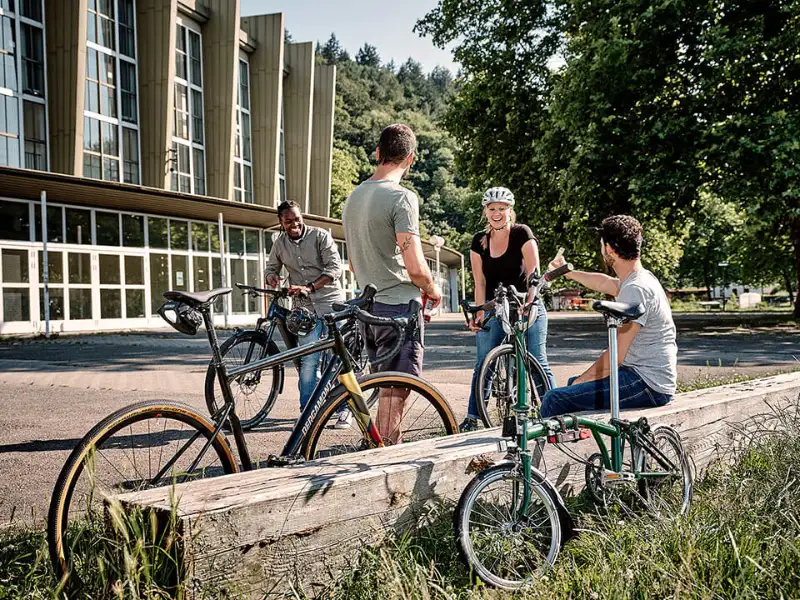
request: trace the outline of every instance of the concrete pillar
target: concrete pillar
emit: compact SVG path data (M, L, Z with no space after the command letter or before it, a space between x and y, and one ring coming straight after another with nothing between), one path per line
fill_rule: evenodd
M236 0L204 0L203 3L212 15L203 28L203 82L206 165L206 192L208 196L233 200L233 160L234 154L236 95L239 77L239 54L240 2Z
M310 176L314 67L314 45L310 42L287 44L285 48L285 60L288 74L284 82L284 114L287 198L299 204L305 213L309 211L309 192Z
M256 49L249 55L250 75L252 155L254 186L254 200L257 205L276 206L278 197L278 163L279 159L281 100L283 95L284 63L284 25L283 14L274 14L245 17L241 19L241 28L246 32L251 43Z
M315 69L314 80L312 122L311 169L310 173L309 212L316 215L329 216L330 210L332 151L334 123L336 80L336 65L317 65Z
M170 166L169 153L172 135L174 100L173 82L175 73L175 57L177 0L136 0L137 25L139 89L141 166L143 185L163 189L170 189L169 170Z
M87 23L88 0L77 0L70 2L59 0L46 0L45 7L47 69L48 97L50 170L71 175L82 175L83 125ZM17 52L22 51L18 40Z

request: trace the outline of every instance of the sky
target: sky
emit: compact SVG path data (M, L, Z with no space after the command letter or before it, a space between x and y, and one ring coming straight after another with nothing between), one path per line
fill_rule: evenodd
M324 43L333 31L344 48L354 57L359 48L365 43L376 46L383 62L393 59L398 66L410 57L421 63L426 73L438 65L447 67L455 74L457 67L449 51L436 48L429 38L422 38L412 30L416 21L437 5L437 0L404 0L390 3L372 0L241 0L241 16L284 12L284 25L291 34L294 41L320 41Z

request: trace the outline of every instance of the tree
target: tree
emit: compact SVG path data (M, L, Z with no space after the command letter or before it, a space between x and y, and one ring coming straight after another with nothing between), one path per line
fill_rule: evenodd
M341 218L341 213L344 202L351 191L355 188L358 183L359 175L359 166L357 161L349 151L352 150L345 144L339 144L343 147L333 147L331 190L330 215L335 218Z
M366 43L356 54L355 61L359 65L376 68L380 66L381 60L376 47Z
M338 62L343 50L339 41L335 34L333 32L328 40L319 50L319 54L327 64L335 64Z
M792 278L800 276L800 63L796 60L800 26L800 0L673 0L655 4L648 0L518 0L481 0L469 3L443 0L415 26L440 46L455 44L455 57L463 67L456 84L459 91L445 115L445 124L462 148L458 162L474 187L509 185L522 200L519 213L541 233L546 245L569 244L586 263L597 257L596 240L585 229L611 213L629 212L643 220L654 243L647 252L659 257L668 280L683 246L694 252L704 192L746 216L748 226L733 233L739 244L747 240L749 255L763 253L771 263L787 265L786 239L793 249ZM753 261L741 259L741 268L755 268ZM743 277L759 278L762 272L743 272ZM800 296L794 310L800 318Z
M797 59L800 34L800 0L764 0L757 2L715 0L711 5L711 14L702 35L703 52L694 69L697 91L704 99L704 119L708 124L702 160L706 161L709 185L723 197L738 204L745 213L750 230L758 233L748 239L747 257L759 256L760 267L751 276L782 270L789 291L792 270L796 289L800 288L800 63ZM794 315L800 319L800 293L795 296Z

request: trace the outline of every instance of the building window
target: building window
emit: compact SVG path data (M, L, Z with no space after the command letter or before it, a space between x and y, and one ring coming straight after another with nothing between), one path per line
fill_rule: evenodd
M28 0L19 2L3 1L0 16L0 165L47 170L47 120L45 102L45 61L43 28L41 23L43 11L42 0Z
M134 59L136 58L135 38L135 33L134 0L118 0L118 17L120 44L120 52L127 57Z
M13 92L17 92L17 84L16 45L16 24L15 19L5 15L0 18L0 55L2 58L2 69L0 69L0 88L4 88Z
M176 70L174 85L173 140L171 156L171 190L202 195L206 193L204 133L204 114L202 68L202 42L200 34L189 26L181 22L177 25L175 58Z
M245 58L239 58L239 83L237 91L236 124L236 133L234 157L234 200L249 203L254 203L253 190L251 134L251 121L249 87L249 65Z
M0 164L19 168L20 164L19 126L20 124L18 110L19 102L17 97L0 95Z
M88 0L88 6L87 29L87 37L89 41L104 47L112 51L116 49L115 39L114 0Z
M21 24L21 31L22 36L23 89L24 93L37 96L44 96L44 66L43 33L40 28L26 24Z
M84 176L136 184L140 184L137 75L135 33L135 13L133 0L89 0L88 11L84 136ZM114 35L117 25L120 31L119 48L117 52Z
M46 129L45 104L25 100L24 105L25 157L25 168L37 170L47 170L47 136Z
M135 64L125 61L120 61L121 70L120 85L121 88L122 120L131 123L137 123L137 97L136 74L136 68Z

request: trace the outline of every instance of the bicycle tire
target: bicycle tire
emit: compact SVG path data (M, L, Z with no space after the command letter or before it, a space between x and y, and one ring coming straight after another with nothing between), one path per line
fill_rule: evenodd
M389 388L400 388L419 395L405 401L403 418L407 415L415 420L410 423L404 421L398 424L395 433L401 436L407 436L413 431L416 440L458 433L456 419L448 402L436 388L421 378L404 373L388 371L367 375L358 379L374 423L378 424L376 416L381 404L376 401L379 390ZM329 393L326 401L314 418L304 439L302 453L307 460L369 449L375 446L355 422L347 429L336 429L333 423L341 409L348 409L348 401L350 394L344 386L340 384ZM386 439L384 444L389 445L390 441ZM409 441L408 436L401 441Z
M481 364L477 381L477 407L479 416L486 428L501 425L503 418L511 413L511 409L516 402L515 380L501 397L494 393L497 381L496 372L492 375L491 369L499 359L509 364L516 362L514 345L510 344L503 344L491 350ZM539 401L550 388L550 384L542 366L531 354L527 353L526 367L530 389L536 388L539 395ZM538 404L533 395L529 393L529 404L533 407L538 409ZM488 388L492 392L490 398L485 397ZM496 406L496 414L492 414L492 405Z
M65 534L69 531L70 513L74 509L77 513L79 506L74 505L76 488L87 464L91 465L94 455L102 451L103 444L127 426L132 434L130 451L126 444L109 445L109 451L118 449L116 456L127 458L128 453L135 452L133 432L133 426L149 419L165 419L161 443L174 436L172 428L167 434L166 419L171 419L205 436L205 440L211 439L214 429L213 423L187 405L180 403L166 403L162 401L144 401L121 409L104 418L85 435L74 449L63 466L55 485L48 512L48 526L47 535L50 558L56 575L56 580L60 580L71 568L70 550L78 539L65 539ZM238 466L225 436L220 432L204 456L209 456L213 447L220 468L209 469L205 467L198 472L202 476L212 473L227 474L237 472ZM90 468L87 475L90 498L98 493L97 471ZM156 445L150 445L147 450L148 456L148 468L152 474L152 449ZM131 488L128 482L122 481L125 492L146 487ZM134 455L133 463L135 474L142 480ZM165 484L172 484L174 477L164 477ZM123 471L112 465L124 479ZM100 488L99 495L106 496L105 492ZM80 579L79 573L71 579ZM162 448L159 457L164 457Z
M530 482L530 508L521 518L518 514L520 489L525 484L517 464L505 462L483 471L471 480L462 493L454 513L454 525L457 544L461 558L470 569L473 576L494 587L509 590L517 590L524 587L553 564L559 554L562 543L562 523L557 504L546 482L534 477ZM548 529L540 535L541 543L522 537L530 529L531 519L530 509L533 506L544 512L540 523ZM489 497L490 486L497 483L502 487L509 483L511 493L507 516L500 505ZM492 537L491 524L486 521L497 520L496 534ZM487 547L487 559L479 555ZM491 566L487 565L489 555L493 558ZM506 566L501 565L502 560L511 564ZM508 522L500 522L500 518L507 518Z
M258 392L261 386L261 371L243 376L244 384L231 380L231 385L237 412L243 430L248 431L263 422L273 408L284 382L284 370L282 365L276 365L272 370L271 385L262 404ZM267 357L279 353L279 349L273 340L267 338L264 332L257 330L248 330L236 334L225 341L219 349L224 361L228 358L232 366L241 366L247 357L243 356L241 361L233 362L235 347L251 343L255 345L248 362L259 359L265 347ZM205 382L205 399L210 415L214 416L222 406L221 390L219 390L216 373L212 361L208 367ZM237 394L235 390L237 385L242 394ZM230 432L230 426L226 422L225 429ZM220 402L216 401L219 395Z
M648 479L640 478L637 485L640 498L647 509L659 516L673 517L687 514L693 494L693 479L691 467L679 433L672 427L665 425L660 425L653 428L646 436L651 444L659 449L669 459L678 463L679 472L674 473L671 478L677 480L680 486L680 490L665 487L665 483L653 482ZM637 446L635 462L639 473L646 471L650 465L655 463L655 459L651 453L641 446ZM671 447L671 454L659 446L660 443Z

